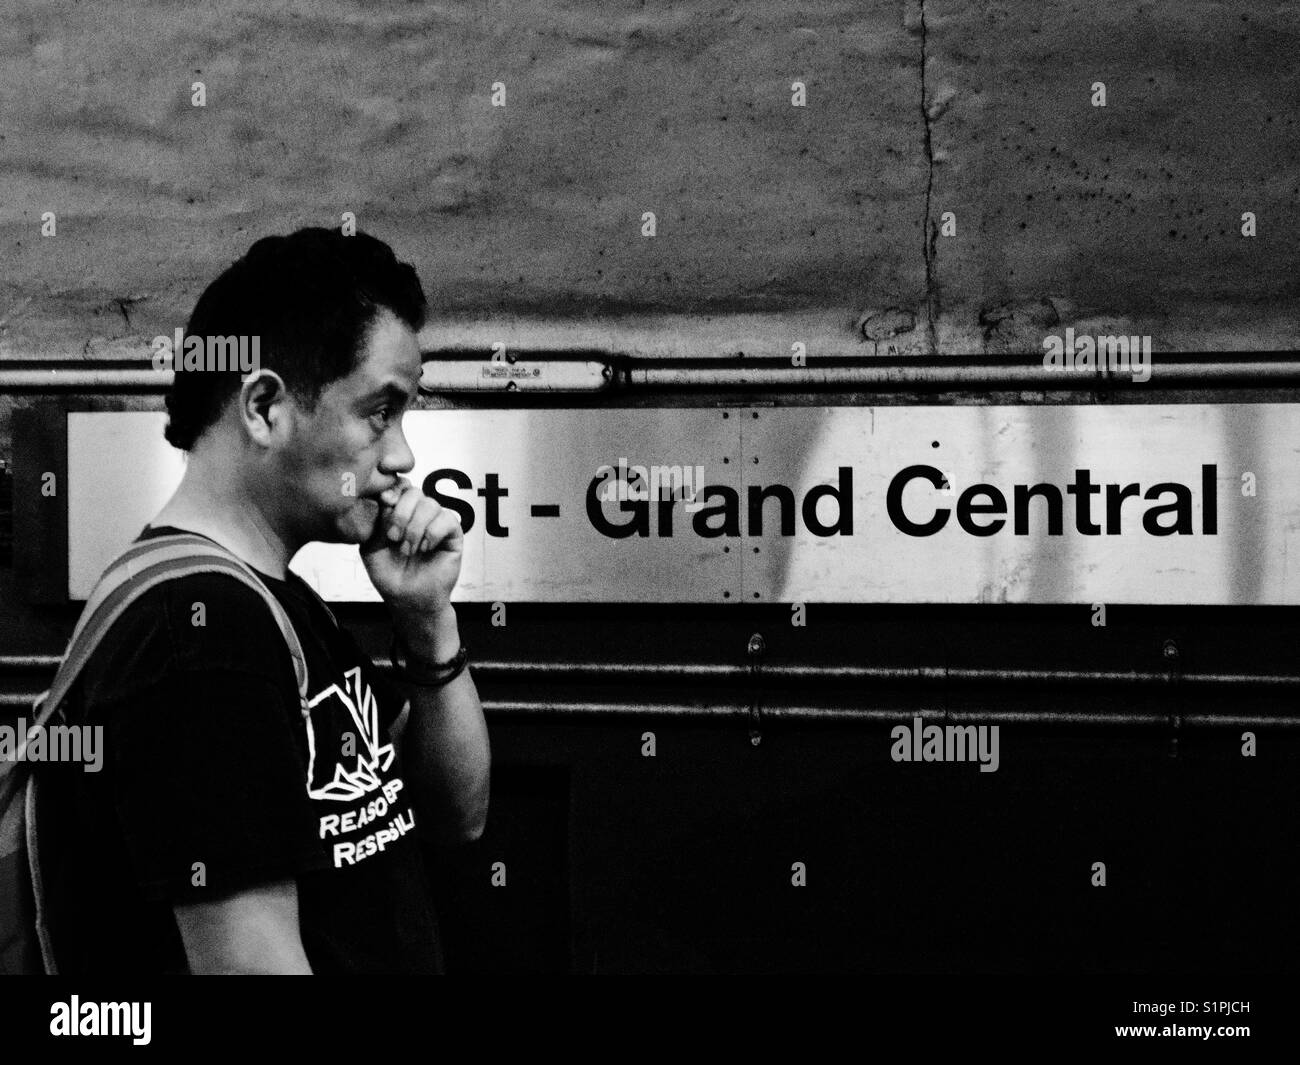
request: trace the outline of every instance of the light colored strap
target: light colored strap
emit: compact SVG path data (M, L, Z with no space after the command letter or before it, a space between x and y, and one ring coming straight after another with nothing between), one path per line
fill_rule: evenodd
M215 551L233 559L233 554L220 548L214 542L195 534L169 534L132 544L115 558L96 583L72 633L69 643L74 643L104 601L136 575L142 567L169 559L207 555Z
M57 967L45 902L45 894L36 827L37 773L28 774L24 796L24 823L27 851L27 857L34 904L34 922L44 970L47 975L57 975Z
M268 605L290 651L302 705L306 702L308 686L307 664L298 636L282 605L250 568L225 549L204 538L191 535L169 535L133 545L126 561L116 560L92 593L51 686L38 700L39 711L32 729L40 729L55 715L103 636L137 598L163 582L198 573L223 573L235 578L257 592ZM141 551L147 545L154 550Z

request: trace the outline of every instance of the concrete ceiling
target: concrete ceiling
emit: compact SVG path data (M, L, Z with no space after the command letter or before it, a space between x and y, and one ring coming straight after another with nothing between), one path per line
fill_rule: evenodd
M203 286L260 235L338 222L346 210L418 268L438 318L473 323L508 314L515 323L682 322L778 312L813 319L847 346L874 350L857 328L868 314L884 315L899 351L1038 351L1044 330L1059 324L1156 335L1156 350L1294 349L1300 326L1296 211L1300 196L1300 6L1292 2L1175 0L765 3L427 3L285 2L80 4L61 0L10 1L0 32L0 356L143 355L150 337L182 325ZM791 106L792 82L807 84L807 106ZM1257 215L1258 236L1240 234L1245 211ZM40 235L45 211L57 215L57 236ZM645 211L655 212L657 236L640 235ZM207 106L192 106L192 83L203 82ZM1105 83L1106 107L1092 106L1093 83ZM495 82L506 85L506 107L491 105ZM950 210L957 234L937 232Z

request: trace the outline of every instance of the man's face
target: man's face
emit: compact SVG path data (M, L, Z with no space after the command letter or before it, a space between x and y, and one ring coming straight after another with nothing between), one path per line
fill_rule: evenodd
M396 483L397 475L411 471L415 461L400 427L402 412L416 395L422 360L414 331L389 311L382 310L372 325L354 371L323 388L314 411L308 414L295 406L294 437L281 454L285 476L280 482L292 497L282 500L284 514L303 538L328 542L362 543L370 536L379 513L378 494Z

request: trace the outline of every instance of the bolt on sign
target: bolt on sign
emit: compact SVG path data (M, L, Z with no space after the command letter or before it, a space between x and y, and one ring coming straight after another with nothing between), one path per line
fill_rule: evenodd
M1114 406L995 406L561 410L415 411L402 422L416 462L409 479L460 516L467 540L456 601L633 602L788 602L1300 604L1300 480L1293 475L1300 444L1300 419L1289 404L1151 404ZM69 593L84 599L103 567L158 510L181 478L181 455L164 442L160 412L72 413L68 419ZM311 543L291 563L328 600L377 601L354 546Z

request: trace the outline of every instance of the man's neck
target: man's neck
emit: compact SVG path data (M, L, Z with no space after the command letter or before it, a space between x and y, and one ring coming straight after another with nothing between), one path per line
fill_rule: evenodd
M254 499L224 472L236 467L234 463L223 460L218 454L209 452L199 455L192 454L179 488L149 524L153 526L171 526L205 535L219 543L255 569L279 579L286 579L288 562L299 546L288 543L266 518Z

